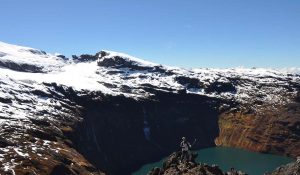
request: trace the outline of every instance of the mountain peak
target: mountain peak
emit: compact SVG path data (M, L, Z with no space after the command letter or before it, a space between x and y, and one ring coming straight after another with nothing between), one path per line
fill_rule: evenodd
M98 64L99 66L117 68L126 68L140 70L152 68L156 66L161 66L161 65L147 61L143 60L144 59L137 58L127 54L111 51L106 50L102 50L97 54L98 56Z
M46 52L41 50L28 47L21 46L10 44L3 42L0 41L0 66L17 71L26 72L47 72L51 71L56 70L63 66L65 61L63 58L50 54L46 53Z

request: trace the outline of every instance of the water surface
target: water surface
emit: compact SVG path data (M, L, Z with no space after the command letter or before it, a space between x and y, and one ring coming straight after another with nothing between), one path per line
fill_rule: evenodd
M211 148L208 148L195 151L199 154L197 161L198 162L206 163L210 165L217 164L224 171L229 171L230 167L234 167L237 169L242 170L247 173L251 175L261 175L268 171L271 171L275 169L279 166L294 161L293 159L288 157L254 152L244 150L240 149L223 147L215 147ZM145 175L154 167L162 167L163 159L157 162L148 164L146 164L132 175Z

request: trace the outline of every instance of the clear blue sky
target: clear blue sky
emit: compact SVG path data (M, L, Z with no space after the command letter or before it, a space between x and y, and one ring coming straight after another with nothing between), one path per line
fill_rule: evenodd
M158 63L186 67L235 67L239 66L252 67L300 67L300 0L161 0L24 0L1 0L0 9L0 40L5 42L38 48L52 53L57 52L67 55L86 53L93 54L102 49L107 49L126 53Z

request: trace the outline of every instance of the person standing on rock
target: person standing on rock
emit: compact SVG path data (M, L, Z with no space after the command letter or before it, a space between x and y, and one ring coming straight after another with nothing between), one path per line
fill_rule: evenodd
M188 141L187 142L185 137L182 137L182 140L180 144L181 150L181 160L180 160L181 162L186 161L186 162L190 161L190 153L191 145Z

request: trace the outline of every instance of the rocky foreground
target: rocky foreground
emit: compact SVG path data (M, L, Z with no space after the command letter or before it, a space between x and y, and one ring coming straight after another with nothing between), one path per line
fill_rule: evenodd
M163 168L154 168L146 175L228 175L226 174L235 175L246 175L246 173L239 171L234 170L234 168L228 172L224 172L216 165L209 166L209 165L195 162L195 158L197 157L197 154L192 154L191 159L188 161L181 161L181 153L179 152L175 152L169 156L164 162L163 164Z
M271 173L266 173L266 175L300 175L300 160L299 158L296 162L290 163L289 164L278 167L276 170Z
M174 152L164 161L163 166L162 168L155 167L146 175L244 175L248 174L244 172L239 170L235 170L234 167L227 171L222 170L217 166L219 165L211 165L211 166L204 163L198 163L194 160L198 155L194 153L193 152L191 158L189 161L183 160L185 161L181 161L181 153L179 152ZM265 175L300 175L300 159L298 158L299 159L295 162L290 163L286 165L282 165L272 172L266 172Z

